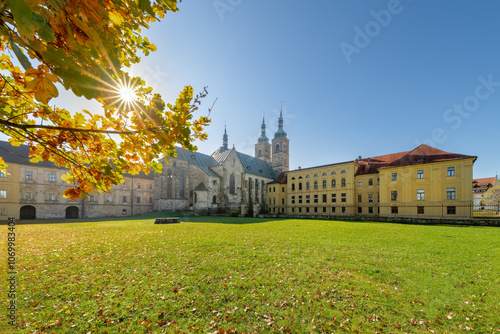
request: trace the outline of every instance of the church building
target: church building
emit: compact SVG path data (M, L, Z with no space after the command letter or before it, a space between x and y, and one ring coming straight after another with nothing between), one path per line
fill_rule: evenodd
M266 127L264 119L261 126L261 135L255 145L255 157L248 155L229 147L227 130L224 131L222 145L209 155L198 152L190 152L182 148L177 147L175 156L162 159L163 169L161 173L156 173L154 177L154 210L159 211L173 211L186 210L207 211L240 214L266 213L267 184L275 181L280 173L289 171L289 141L283 127L283 117L281 111L278 123L278 128L271 143L266 135Z

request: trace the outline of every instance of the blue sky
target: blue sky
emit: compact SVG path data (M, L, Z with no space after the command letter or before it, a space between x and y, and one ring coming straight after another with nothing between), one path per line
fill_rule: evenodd
M172 101L184 85L192 85L197 92L207 85L209 93L198 113L206 115L209 107L218 98L211 116L212 123L207 130L209 141L197 144L201 153L212 153L222 142L222 135L226 124L231 147L252 155L264 112L268 127L267 136L272 138L276 129L281 100L290 146L290 168L308 167L403 151L411 150L423 142L447 151L478 156L474 170L474 177L492 177L500 168L500 159L497 154L500 95L500 19L500 2L491 1L371 0L314 1L256 0L183 0L178 13L169 14L159 23L154 23L146 34L159 49L133 68L133 73L141 75L168 100Z

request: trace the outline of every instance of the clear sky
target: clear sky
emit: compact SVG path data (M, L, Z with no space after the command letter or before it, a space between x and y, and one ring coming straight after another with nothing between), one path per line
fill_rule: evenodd
M166 16L160 23L155 23L146 34L159 49L133 69L133 73L140 75L169 101L173 100L184 85L192 85L197 92L207 85L209 93L200 109L200 114L206 115L208 107L218 98L211 115L212 123L207 129L209 140L198 144L200 152L210 154L222 143L222 135L226 124L230 145L247 154L254 155L254 144L259 136L263 112L268 126L267 137L272 138L277 127L277 119L282 101L285 127L290 143L290 168L308 167L410 150L423 143L451 152L478 156L474 170L474 178L494 176L500 169L500 159L498 154L500 90L500 1L350 0L287 1L283 0L185 0L179 5L180 11Z

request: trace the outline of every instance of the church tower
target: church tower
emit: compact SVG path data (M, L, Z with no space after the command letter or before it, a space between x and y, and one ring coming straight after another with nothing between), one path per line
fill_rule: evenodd
M225 129L223 137L223 141L222 150L224 151L228 150L228 137L226 129L226 126Z
M258 139L258 141L255 145L255 157L257 158L265 161L271 163L271 145L267 136L266 135L266 127L264 117L263 120L261 127L261 135Z
M278 124L278 128L272 141L272 168L280 173L289 170L289 141L287 137L287 133L283 130L283 121L282 110L281 108Z

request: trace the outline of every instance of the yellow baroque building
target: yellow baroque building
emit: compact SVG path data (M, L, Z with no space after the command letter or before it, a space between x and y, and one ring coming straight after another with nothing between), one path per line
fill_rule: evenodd
M368 158L327 165L288 171L268 185L268 213L275 214L326 216L358 216L435 217L444 218L473 217L472 182L473 164L478 157L446 152L426 145L421 145L411 151L403 152Z

